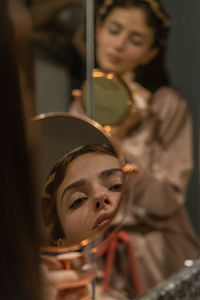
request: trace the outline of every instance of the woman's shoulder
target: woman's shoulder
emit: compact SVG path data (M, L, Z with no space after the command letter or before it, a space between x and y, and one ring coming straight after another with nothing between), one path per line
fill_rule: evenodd
M162 140L166 145L171 141L173 141L175 136L184 132L190 132L185 129L191 127L191 120L190 113L188 107L187 102L179 91L171 87L166 86L159 89L153 95L150 109L156 119L159 120L159 125L158 134Z
M160 88L153 94L152 99L151 107L152 111L157 112L170 112L170 113L174 112L178 110L179 112L188 110L187 106L187 102L181 93L176 89L172 87L168 86L164 86Z
M183 96L179 90L173 87L169 86L162 86L153 94L153 98L161 97L162 100L163 98L163 102L166 98L167 99L170 101L171 98L174 101L181 101L185 102L185 100Z
M183 95L182 94L179 90L173 87L169 86L161 86L155 93L154 91L153 97L153 101L158 101L158 100L163 102L164 101L168 101L172 102L172 101L176 103L178 102L183 104L187 104L187 102Z

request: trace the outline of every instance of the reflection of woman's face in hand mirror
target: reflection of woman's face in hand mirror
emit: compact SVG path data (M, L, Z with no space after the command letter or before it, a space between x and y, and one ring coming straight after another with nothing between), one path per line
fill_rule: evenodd
M73 245L91 237L99 229L108 223L112 218L118 208L121 194L122 174L120 167L119 161L114 150L110 144L100 144L98 145L88 145L80 147L68 154L62 159L58 163L49 177L46 184L42 201L43 207L43 213L45 225L50 228L49 233L52 239L56 242L62 240L62 245Z

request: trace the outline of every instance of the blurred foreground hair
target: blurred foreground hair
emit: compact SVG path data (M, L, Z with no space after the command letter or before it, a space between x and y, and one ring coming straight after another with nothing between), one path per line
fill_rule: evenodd
M34 200L29 160L26 142L24 120L20 95L17 69L14 55L13 28L9 16L8 8L6 0L0 0L0 62L1 66L0 71L0 97L1 101L0 132L1 151L0 168L0 224L1 232L0 236L1 242L1 252L0 257L1 275L0 300L41 300L40 293L41 288L40 283L38 265L39 267L38 242L39 240L38 229L36 225L36 203Z

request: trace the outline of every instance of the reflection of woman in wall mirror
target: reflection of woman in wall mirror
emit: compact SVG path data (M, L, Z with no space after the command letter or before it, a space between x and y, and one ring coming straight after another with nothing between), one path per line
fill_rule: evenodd
M92 144L79 147L67 154L58 162L51 172L45 184L42 200L42 211L44 222L51 240L55 245L62 246L71 246L76 244L80 244L83 240L90 238L113 218L118 208L121 194L122 177L122 173L117 155L112 146L108 144Z
M131 90L132 94L137 106L130 110L128 115L119 123L112 127L110 133L119 140L122 147L127 155L140 164L143 171L143 176L136 190L134 204L125 221L124 229L129 233L136 258L136 262L139 273L139 279L142 293L145 294L157 284L182 268L185 259L196 259L199 255L199 242L188 219L184 206L184 202L186 190L193 164L192 153L192 144L191 121L186 102L180 94L169 85L168 77L164 65L164 54L166 49L170 20L165 8L158 0L135 0L111 1L105 0L100 8L96 39L96 59L99 67L107 72L115 72L125 80ZM125 253L120 247L111 280L116 288L118 282L125 297L133 297L134 289L130 282L129 267ZM81 101L78 97L70 108L72 112L84 114L85 112Z
M60 1L54 0L31 0L29 6L30 12L32 17L33 29L31 37L34 57L35 88L37 108L37 113L56 111L67 111L69 103L71 102L71 90L78 88L82 83L85 77L85 58L86 54L85 33L85 11L84 0L64 0Z

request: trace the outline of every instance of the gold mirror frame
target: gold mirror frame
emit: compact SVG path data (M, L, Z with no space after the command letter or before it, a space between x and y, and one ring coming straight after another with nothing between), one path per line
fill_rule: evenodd
M92 76L93 82L93 116L94 120L104 126L107 125L114 125L120 122L128 113L131 105L134 105L133 98L130 90L128 86L119 76L114 73L108 73L104 72L99 69L94 69ZM87 105L87 80L82 87L82 98L84 110L86 111Z
M37 153L37 161L40 162L46 158L45 155L46 151L51 148L49 143L45 144L45 131L47 128L43 131L43 126L46 122L50 121L51 125L48 131L50 134L50 143L55 143L57 138L55 126L52 127L54 119L58 120L57 123L61 122L59 130L63 127L66 120L69 124L69 121L74 121L86 126L87 130L90 130L91 135L98 133L102 138L101 143L106 141L112 145L118 156L119 162L124 174L134 172L135 170L130 171L130 166L126 165L125 164L123 155L118 146L112 139L110 135L106 132L102 126L96 122L86 117L76 115L68 113L46 113L48 114L43 114L33 117L30 122L30 130L34 131L34 135L35 137L34 141L36 145L34 147ZM122 184L123 185L121 198L120 199L120 203L114 214L112 218L108 223L93 234L89 237L85 239L74 245L61 247L47 246L42 247L43 253L59 254L77 250L86 246L93 241L97 240L98 237L112 225L117 213L121 210L121 219L114 230L115 233L121 224L122 220L123 220L124 212L122 213L127 207L127 202L122 200L124 192L124 178ZM64 149L65 145L62 144L61 147L57 153L51 153L51 163L47 166L43 166L46 171L42 171L42 175L43 179L48 175L50 171L57 161L59 159L67 152ZM66 127L63 135L61 131L61 138L64 140L66 137L67 141L65 144L68 144L69 132ZM87 137L85 144L94 143L94 136L88 137L90 136L86 135ZM68 151L73 149L73 148L83 144L80 140L77 145L70 145L71 149L67 149ZM97 244L91 249L85 251L96 252L98 247ZM41 182L37 185L40 186L40 191L38 194L38 198L41 191ZM70 126L70 130L74 135L73 127ZM39 170L41 166L37 165L37 170ZM55 133L50 131L55 129ZM56 147L58 146L56 142ZM50 152L48 152L49 157Z

